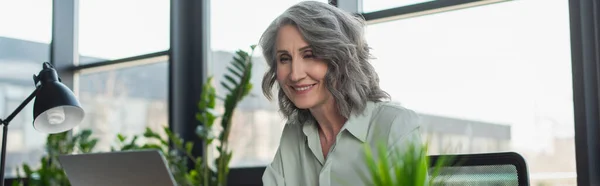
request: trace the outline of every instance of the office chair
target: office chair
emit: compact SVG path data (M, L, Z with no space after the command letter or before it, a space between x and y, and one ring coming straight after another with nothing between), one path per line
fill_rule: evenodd
M500 153L466 154L448 155L434 155L430 156L430 167L434 167L437 161L444 157L446 158L450 157L451 158L448 165L442 167L439 175L434 181L435 185L439 185L452 186L457 185L466 186L470 185L485 186L529 186L529 179L527 166L523 157L517 153L511 152L502 152ZM444 184L439 184L439 181L444 181Z

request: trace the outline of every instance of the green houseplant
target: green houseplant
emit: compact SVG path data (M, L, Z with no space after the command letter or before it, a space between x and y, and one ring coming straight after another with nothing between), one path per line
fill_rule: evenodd
M368 168L368 172L362 172L361 175L365 185L382 186L417 186L444 185L445 179L439 177L442 167L447 165L453 160L453 156L445 156L439 159L433 167L430 167L430 159L428 155L428 143L421 145L410 143L406 145L406 150L402 151L399 149L393 149L388 158L388 150L384 144L379 142L376 148L376 154L369 145L365 145L365 161Z
M235 110L237 106L250 92L252 85L250 81L252 73L252 55L256 45L251 45L251 54L242 50L238 50L227 68L227 73L223 75L224 80L219 83L227 90L225 97L219 97L214 86L212 84L213 76L208 77L202 88L200 99L197 105L198 109L196 116L197 121L200 123L197 127L196 133L202 142L203 153L202 157L194 157L192 153L194 144L189 141L185 141L166 128L164 130L169 139L162 139L159 134L147 128L143 136L154 142L141 145L137 145L136 141L138 137L134 136L131 140L127 141L125 136L119 135L118 138L120 147L113 149L117 150L157 149L162 151L170 165L171 171L179 185L216 185L223 186L227 185L227 178L229 171L229 164L232 154L229 144L228 139ZM214 161L215 168L211 168L208 154L210 146L214 145L219 154ZM220 115L216 110L217 100L223 101L224 112ZM215 121L220 118L221 120L219 127L223 130L219 132L214 131L215 125ZM188 170L186 165L188 161L193 162L194 167ZM169 141L173 144L173 148L169 151Z
M219 83L226 89L225 97L219 97L212 83L213 77L209 77L203 86L203 90L200 96L200 100L197 104L198 110L196 117L198 124L196 133L203 143L202 147L204 153L202 157L195 157L192 153L194 144L189 141L185 141L175 134L167 127L163 128L163 132L166 133L167 139L163 138L158 132L147 128L141 136L136 135L128 137L121 134L117 134L117 144L111 148L111 151L121 151L147 149L155 149L161 151L166 157L171 172L179 185L203 185L207 186L220 185L227 185L227 178L229 171L229 162L233 156L229 146L228 139L235 110L237 106L250 92L252 85L250 81L252 73L252 55L256 46L252 44L250 53L240 50L236 51L235 55L227 68L227 72L223 76L223 81ZM67 133L49 135L46 144L46 150L48 154L41 159L41 168L33 169L25 163L22 168L26 175L18 175L18 179L23 179L26 183L16 182L12 185L70 185L64 172L58 163L57 156L61 154L84 153L91 153L98 140L90 137L93 132L84 129L81 133L71 136ZM219 154L214 160L215 167L211 169L208 157L209 148L214 145ZM224 114L219 114L216 107L218 99L223 102ZM222 132L213 132L216 126L222 128ZM194 165L191 169L186 165L190 160ZM215 121L220 118L220 123L215 125ZM141 138L145 138L146 142L140 143Z
M46 147L45 145L46 154L40 160L41 167L35 169L24 163L21 167L25 175L20 174L19 168L17 168L17 179L26 182L13 182L12 186L24 185L25 183L28 185L70 185L68 180L64 172L58 162L58 155L64 154L81 153L87 153L92 152L98 141L97 139L91 137L92 132L89 130L83 130L80 132L71 136L68 132L66 132L55 134L51 134L47 136Z
M439 159L434 166L430 167L430 159L428 155L428 143L421 145L411 143L407 144L405 150L396 149L392 149L388 156L388 150L383 143L377 143L375 150L369 145L364 146L365 157L364 161L367 163L368 172L361 172L361 177L365 185L382 186L394 186L417 185L422 186L439 185L443 185L445 181L445 177L440 179L439 175L442 167L447 165L453 160L453 156L445 156Z

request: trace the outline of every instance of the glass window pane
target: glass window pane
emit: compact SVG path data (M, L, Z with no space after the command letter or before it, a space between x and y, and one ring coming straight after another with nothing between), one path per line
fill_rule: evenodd
M362 0L363 4L363 12L371 12L383 10L393 8L406 6L416 4L433 1L435 0Z
M432 142L431 153L468 153L510 151L518 152L526 158L530 171L531 185L576 185L574 133L568 1L521 0L514 1L371 25L367 28L367 37L375 58L372 62L380 74L382 88L392 95L393 99L422 114L424 134ZM544 8L533 13L529 11L543 4Z
M287 8L302 0L264 0L248 1L226 0L211 0L211 58L208 72L214 76L214 80L218 93L225 91L219 83L226 68L233 56L234 51L239 49L248 50L250 45L257 44L262 33L271 22ZM285 122L278 112L277 102L269 102L263 95L260 87L262 76L266 71L267 65L258 49L254 54L253 76L251 81L254 86L250 96L246 97L240 104L235 113L230 139L233 155L230 166L234 167L249 166L263 166L271 162L279 143L279 139ZM249 17L232 16L232 11L237 15L253 15ZM319 0L326 3L327 0Z
M146 0L142 1L132 0L86 0L79 3L79 45L80 59L79 64L86 64L100 61L118 59L167 50L169 49L169 36L170 0Z
M3 69L0 75L0 118L4 119L16 109L35 89L32 74L38 74L41 69L43 62L49 61L49 44L51 40L52 24L52 1L18 0L20 1L0 1L0 65ZM33 100L10 122L7 137L5 177L9 178L16 177L16 169L24 163L36 168L40 165L39 160L45 152L43 148L46 140L47 134L36 131L32 126L33 118Z
M94 137L100 138L95 150L98 151L109 151L111 146L115 146L117 132L129 136L143 134L145 128L149 127L156 131L162 131L162 127L168 126L168 68L167 57L161 57L160 62L151 64L122 68L113 69L97 72L84 73L79 76L79 95L81 103L86 112L86 117L78 129L92 129Z

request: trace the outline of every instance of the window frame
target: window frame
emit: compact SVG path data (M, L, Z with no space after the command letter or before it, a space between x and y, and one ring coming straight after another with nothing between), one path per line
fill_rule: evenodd
M364 12L360 11L368 24L371 24L389 21L414 17L439 13L462 9L469 8L503 2L506 1L511 1L509 0L435 0L432 1L391 8L377 11L369 12Z
M600 184L600 177L594 176L600 174L600 114L600 85L600 15L594 12L600 12L600 3L592 0L569 0L569 8L571 43L572 72L575 134L575 144L577 179L578 185L596 185ZM470 7L502 2L507 0L494 1L482 0L439 0L435 1L422 3L361 14L366 20L368 24L373 24L382 22L438 13L461 9Z
M77 88L77 72L84 70L131 63L136 61L165 55L169 56L169 125L178 134L188 139L192 139L189 133L184 132L193 128L195 120L191 113L195 113L196 109L190 109L182 104L197 100L201 92L201 87L206 75L207 56L210 51L208 26L210 15L204 11L192 11L195 9L209 10L210 4L206 1L183 1L171 0L171 46L169 50L122 59L106 61L83 65L78 65L79 55L77 43L78 39L78 9L79 0L65 1L53 0L53 11L52 36L50 58L52 63L60 74L63 83L73 90ZM598 51L600 43L600 15L593 12L600 12L600 2L585 0L569 0L569 7L573 80L573 95L575 119L575 141L577 172L577 180L579 185L600 185L600 177L594 176L600 174L600 116L596 113L600 112L599 94L600 90L600 55ZM352 7L347 9L364 17L369 24L437 13L501 2L507 0L440 0L393 8L372 12L362 13L362 0L349 0L345 1L329 0L330 4L338 6L338 2L344 4L341 8ZM261 167L239 168L231 168L229 181L232 185L245 184L262 185L261 179L265 166ZM184 114L178 114L177 111L188 109ZM201 152L194 152L196 156L201 156ZM201 61L196 65L192 61ZM197 140L193 140L197 144L202 144ZM195 54L192 50L202 52ZM200 73L195 74L191 71Z
M576 159L577 181L578 185L600 185L600 180L600 162L600 117L599 112L600 72L600 34L600 15L596 12L600 12L600 2L592 0L569 0L569 4L572 64L574 113L575 127L575 143Z

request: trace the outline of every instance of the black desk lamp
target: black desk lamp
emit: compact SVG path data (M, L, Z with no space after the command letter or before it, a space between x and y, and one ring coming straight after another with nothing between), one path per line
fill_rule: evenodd
M40 132L52 134L64 132L71 129L77 125L83 120L84 112L77 100L70 89L61 83L57 73L50 63L45 62L42 69L37 76L33 77L36 88L6 119L0 121L3 126L1 161L0 186L4 186L5 161L6 151L7 131L9 122L35 97L34 108L34 118L33 127Z

